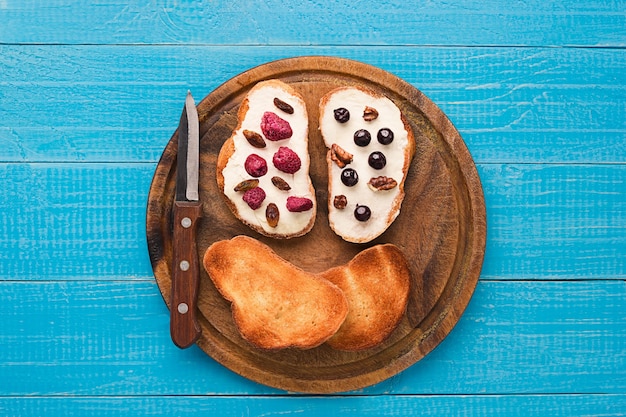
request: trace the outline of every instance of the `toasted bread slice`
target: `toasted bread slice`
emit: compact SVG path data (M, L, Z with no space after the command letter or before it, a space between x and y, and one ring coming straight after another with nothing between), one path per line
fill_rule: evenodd
M330 227L346 241L357 243L369 242L383 233L398 216L404 196L404 184L415 149L415 140L410 126L395 103L386 97L361 87L341 87L328 92L320 101L320 130L327 148L329 198L328 202Z
M408 301L410 285L410 271L406 260L400 249L391 244L374 246L359 253L346 265L333 268L323 272L319 276L337 285L344 293L348 301L349 309L346 319L335 335L328 340L327 344L336 349L350 351L357 351L377 346L390 336L405 313Z
M238 111L238 124L231 136L223 145L217 158L217 183L229 207L235 216L254 230L266 236L277 238L290 238L305 235L314 225L316 210L315 192L309 175L310 159L308 151L308 116L304 100L291 86L278 80L269 80L257 84L251 89L243 100Z
M238 236L229 240L219 241L209 246L203 258L203 265L222 296L231 301L232 315L241 336L252 344L263 349L281 349L290 347L307 349L319 346L334 334L343 322L348 312L348 304L342 292L337 286L322 278L299 269L280 257L267 246L255 239L245 236Z

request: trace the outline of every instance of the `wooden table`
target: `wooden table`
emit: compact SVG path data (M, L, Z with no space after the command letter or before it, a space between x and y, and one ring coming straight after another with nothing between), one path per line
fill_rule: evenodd
M10 416L210 415L231 416L251 415L496 416L624 415L626 411L626 17L626 4L621 0L586 2L555 1L368 2L248 1L178 2L164 1L68 1L0 0L0 318L0 414ZM389 71L420 89L447 114L460 132L476 163L485 194L488 230L484 263L476 291L459 323L437 348L409 369L377 385L339 395L313 396L288 393L249 381L218 364L197 347L180 351L169 339L169 314L155 281L147 252L145 221L147 195L158 159L175 129L187 89L200 99L230 78L250 68L276 59L304 55L327 55L357 60Z

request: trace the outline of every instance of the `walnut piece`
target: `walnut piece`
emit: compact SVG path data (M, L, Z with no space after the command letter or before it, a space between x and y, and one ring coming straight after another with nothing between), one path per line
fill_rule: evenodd
M332 144L331 149L331 160L337 163L338 167L341 168L345 167L347 164L351 163L353 159L353 155L342 148L336 144Z
M344 195L338 195L334 197L333 203L334 207L341 210L344 209L347 205L347 197Z
M369 188L375 191L389 190L394 188L398 185L396 180L392 178L384 176L380 176L371 178L368 184Z
M364 111L363 114L363 119L366 121L370 121L374 120L379 116L378 111L374 108L367 106L366 106Z

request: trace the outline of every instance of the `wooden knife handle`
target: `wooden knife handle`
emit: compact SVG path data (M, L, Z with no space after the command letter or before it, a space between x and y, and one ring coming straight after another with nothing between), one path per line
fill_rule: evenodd
M201 330L197 321L196 312L197 297L199 282L199 265L196 240L196 232L202 213L202 206L200 202L183 202L175 201L173 211L173 243L172 286L170 312L170 331L173 342L180 348L186 348L192 345L200 336Z

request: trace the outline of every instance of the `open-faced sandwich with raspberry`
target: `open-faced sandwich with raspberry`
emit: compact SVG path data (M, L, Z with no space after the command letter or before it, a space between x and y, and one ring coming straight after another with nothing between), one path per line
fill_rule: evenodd
M278 80L270 80L259 83L252 88L241 103L238 113L238 124L231 136L222 147L217 159L217 182L231 211L244 223L261 234L276 238L290 238L304 235L312 228L315 220L316 206L315 194L309 174L308 129L308 117L304 100L292 87Z

